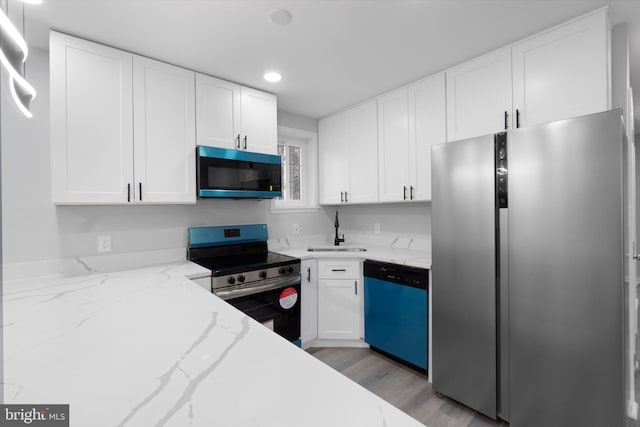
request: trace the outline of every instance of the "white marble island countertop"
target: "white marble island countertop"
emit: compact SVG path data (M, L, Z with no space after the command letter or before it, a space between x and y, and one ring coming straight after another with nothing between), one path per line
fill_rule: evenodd
M188 261L120 272L83 274L4 282L4 403L45 404L70 404L70 426L226 426L367 426L420 426L420 423L283 339L192 282L187 278L201 276L207 271Z

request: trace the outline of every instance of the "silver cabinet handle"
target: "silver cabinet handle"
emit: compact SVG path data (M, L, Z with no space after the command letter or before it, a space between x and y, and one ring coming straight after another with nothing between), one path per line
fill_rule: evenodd
M247 147L247 136L245 135L243 139L243 147L246 151Z
M307 268L307 280L309 284L311 281L311 268Z
M413 200L414 198L414 187L412 186L410 186L410 200Z
M403 186L403 200L407 200L407 187L405 186Z
M354 281L354 287L355 295L358 295L357 282L358 281Z
M346 269L333 269L330 271L335 272L346 272Z
M237 134L236 139L236 148L239 149L240 149L240 139L241 135L239 134Z
M345 203L348 203L348 192L346 191L344 192L345 196Z
M142 184L143 183L139 182L139 201L142 201Z

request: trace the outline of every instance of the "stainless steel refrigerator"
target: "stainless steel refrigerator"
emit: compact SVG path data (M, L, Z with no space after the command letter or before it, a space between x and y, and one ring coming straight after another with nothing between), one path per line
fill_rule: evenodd
M436 146L432 150L432 358L433 389L490 417L506 419L512 427L624 426L623 306L625 223L625 138L620 109Z

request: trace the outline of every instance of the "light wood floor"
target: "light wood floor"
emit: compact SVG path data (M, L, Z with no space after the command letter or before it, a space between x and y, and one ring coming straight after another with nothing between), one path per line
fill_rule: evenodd
M306 350L312 355L398 408L407 413L428 427L471 427L508 426L508 424L495 421L480 414L452 400L436 396L426 376L366 348L313 348Z

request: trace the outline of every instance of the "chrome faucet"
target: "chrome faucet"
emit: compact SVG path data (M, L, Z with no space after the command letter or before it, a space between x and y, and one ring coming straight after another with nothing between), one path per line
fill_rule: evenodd
M335 229L335 235L334 244L335 246L339 246L339 244L345 241L344 237L344 233L341 239L339 236L338 231L339 226L338 215L338 211L336 211L335 214L335 225L334 223Z

